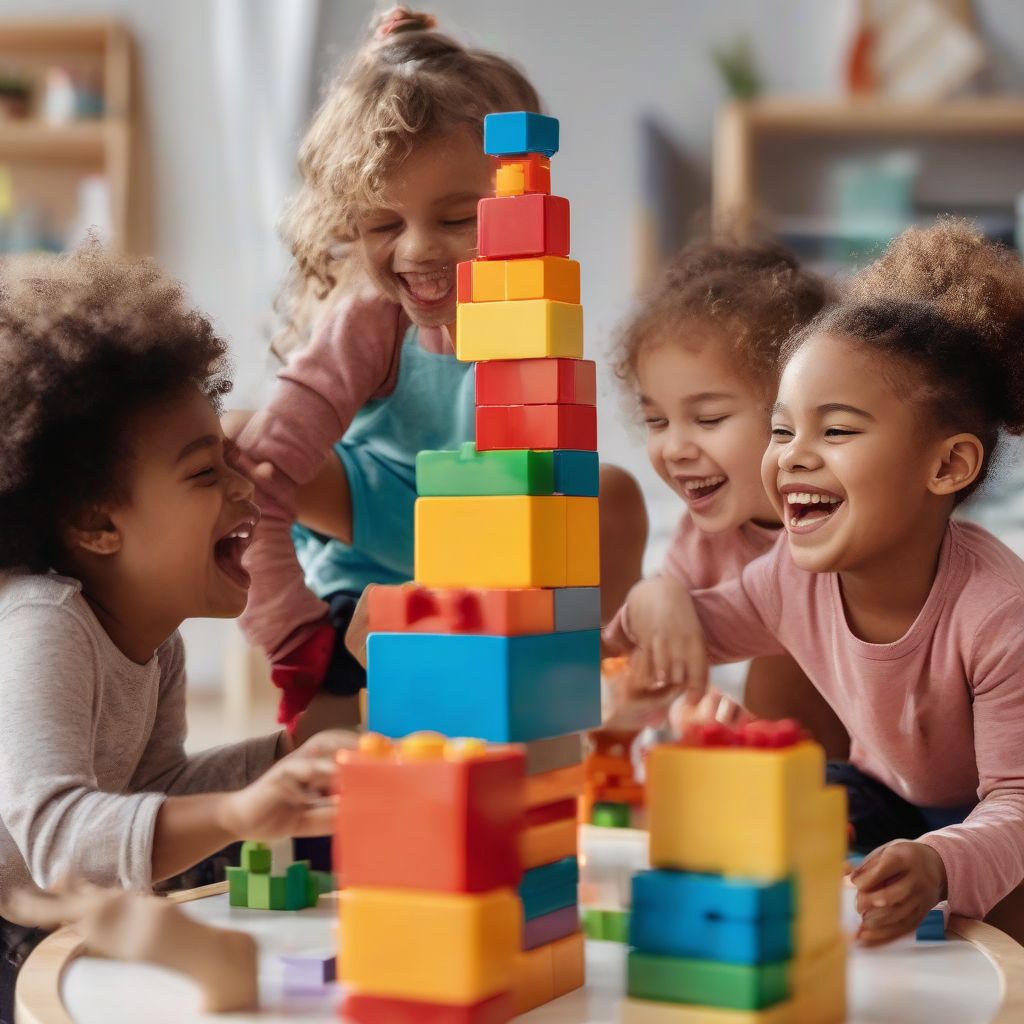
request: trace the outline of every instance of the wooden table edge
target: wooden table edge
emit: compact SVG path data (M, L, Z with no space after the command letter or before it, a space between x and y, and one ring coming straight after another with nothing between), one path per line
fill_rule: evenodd
M971 943L982 952L994 967L999 978L1001 993L1000 1008L990 1024L1018 1024L1024 1020L1024 947L997 928L984 922L955 915L951 915L947 924L947 931Z

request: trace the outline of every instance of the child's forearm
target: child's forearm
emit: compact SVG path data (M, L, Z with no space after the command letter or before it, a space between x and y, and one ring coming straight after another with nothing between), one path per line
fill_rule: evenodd
M236 834L230 825L230 793L210 793L189 796L169 797L163 801L156 819L152 849L152 880L156 882L174 876L243 837Z

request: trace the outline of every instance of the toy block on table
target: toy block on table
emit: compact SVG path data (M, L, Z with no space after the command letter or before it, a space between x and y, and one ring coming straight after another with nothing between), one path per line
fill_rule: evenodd
M496 157L495 192L497 196L505 196L538 193L551 193L551 169L550 158L539 152L532 152L519 155Z
M490 406L478 405L476 411L476 443L478 451L485 452L496 449L553 448L595 452L597 445L597 431L596 408L592 406L572 405Z
M575 811L575 800L569 798L545 804L534 806L526 809L524 813L524 829L559 821L576 820Z
M915 937L917 941L944 941L946 937L946 928L948 912L948 904L931 909L916 929Z
M557 770L582 763L583 757L583 737L578 732L532 741L525 744L526 775L530 776ZM542 822L530 820L529 824L537 824Z
M439 735L419 733L394 743L377 734L361 736L358 750L339 754L337 780L338 812L335 848L341 886L368 886L475 893L519 884L522 873L516 846L522 822L523 752L515 747L488 747L478 741L447 741Z
M546 194L525 194L521 195L480 199L478 206L478 258L482 260L529 258L547 256L568 257L570 249L570 214L568 201L563 197Z
M667 1003L631 998L627 998L622 1001L620 1012L620 1024L796 1024L796 1010L792 1001L787 1001L765 1009L757 1010L734 1010L678 1003ZM818 1024L812 1017L804 1024ZM823 1019L820 1024L833 1024Z
M517 359L497 360L478 363L475 372L475 401L481 405L540 405L563 404L596 405L596 363L591 360L560 358L545 359Z
M579 866L575 855L526 871L517 891L521 900L524 919L529 920L577 904L577 893L579 878Z
M532 808L577 796L584 782L584 768L581 764L562 769L527 777L524 790L524 802L527 812Z
M275 910L286 910L286 876L279 876L250 873L248 877L248 887L247 904L250 909Z
M408 999L457 1004L473 1004L511 987L522 934L520 906L512 891L503 889L477 894L423 892L416 890L355 887L341 891L341 979L352 991Z
M458 303L511 301L543 299L577 305L580 301L580 269L577 261L562 256L540 256L511 260L476 260L459 263L457 271L457 299Z
M600 628L601 622L601 610L600 589L596 587L568 587L553 589L554 615L554 631L558 632Z
M464 1005L401 999L358 993L348 993L342 1004L342 1018L357 1024L505 1024L515 1016L515 1000L512 991L506 991L476 1003Z
M248 907L248 880L249 872L243 868L230 866L225 869L226 879L228 883L229 906L236 907Z
M454 498L421 498L416 501L414 516L415 544L415 577L418 584L435 587L463 586L505 588L591 587L599 584L598 499L582 497L513 495Z
M596 907L587 907L582 910L582 928L588 938L599 941L608 941L628 944L631 914L629 910L611 909Z
M517 1014L522 1014L582 986L584 982L584 944L582 934L577 932L564 938L524 951L519 958L515 988Z
M262 842L246 841L242 844L240 856L240 866L243 871L266 874L271 871L272 861L272 855L268 846Z
M474 442L465 442L459 451L420 451L416 461L417 492L420 497L441 496L538 495L598 496L599 470L596 452L567 450L561 451L520 449L478 451Z
M525 921L523 936L523 950L530 950L576 933L580 930L579 908L574 905Z
M319 953L286 954L279 957L284 969L283 985L286 993L318 993L323 991L327 985L336 981L336 954Z
M569 818L526 827L520 835L520 860L523 868L527 870L567 857L576 857L578 850L578 827L575 816Z
M559 123L556 118L532 112L501 112L484 116L484 154L500 157L534 153L539 153L550 159L559 149Z
M395 738L424 727L448 736L474 735L493 743L522 742L556 736L586 728L600 720L600 695L594 683L600 643L599 630L514 637L401 633L370 634L367 647L370 678L369 729Z
M499 360L557 357L580 358L583 352L583 314L581 305L542 299L466 303L458 305L456 315L457 330L456 339L457 358L462 361Z
M610 828L631 828L631 806L627 803L595 802L590 817L590 823L596 826Z

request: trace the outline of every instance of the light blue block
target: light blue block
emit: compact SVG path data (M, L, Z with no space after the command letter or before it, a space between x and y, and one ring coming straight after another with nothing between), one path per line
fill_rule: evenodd
M926 916L916 930L916 941L942 941L946 940L945 927L945 917L941 908L933 908Z
M553 451L554 463L554 493L573 496L597 497L599 489L599 457L596 451L557 449Z
M489 155L500 156L514 155L538 152L551 158L559 149L559 122L555 118L531 112L504 112L487 115L484 119L484 152Z
M524 872L518 891L524 910L524 920L529 920L577 904L579 869L577 857L571 856Z
M794 889L790 882L762 883L685 872L653 870L639 873L633 878L632 911L630 925L630 945L644 952L673 957L706 959L738 964L761 964L787 959L792 953L792 919L794 912Z
M482 635L394 633L374 633L368 639L369 730L394 738L425 729L453 737L475 737L491 742L526 742L596 727L600 722L600 630L590 630L511 637Z
M600 591L598 587L569 587L553 589L554 614L554 631L559 632L600 629L601 624L601 612Z

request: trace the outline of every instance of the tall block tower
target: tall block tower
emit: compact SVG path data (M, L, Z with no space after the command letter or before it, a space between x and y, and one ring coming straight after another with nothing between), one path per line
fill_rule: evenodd
M583 984L583 940L578 925L576 799L583 785L581 732L600 722L600 638L598 494L595 363L584 359L578 263L569 258L569 203L550 192L550 160L558 148L558 121L540 114L518 112L489 115L484 122L484 150L495 162L496 194L479 202L478 258L458 266L457 357L476 364L476 440L457 451L424 451L418 455L414 584L371 591L368 649L369 729L392 739L420 731L525 746L524 818L519 844L521 948L517 963L515 1011L520 1013Z

